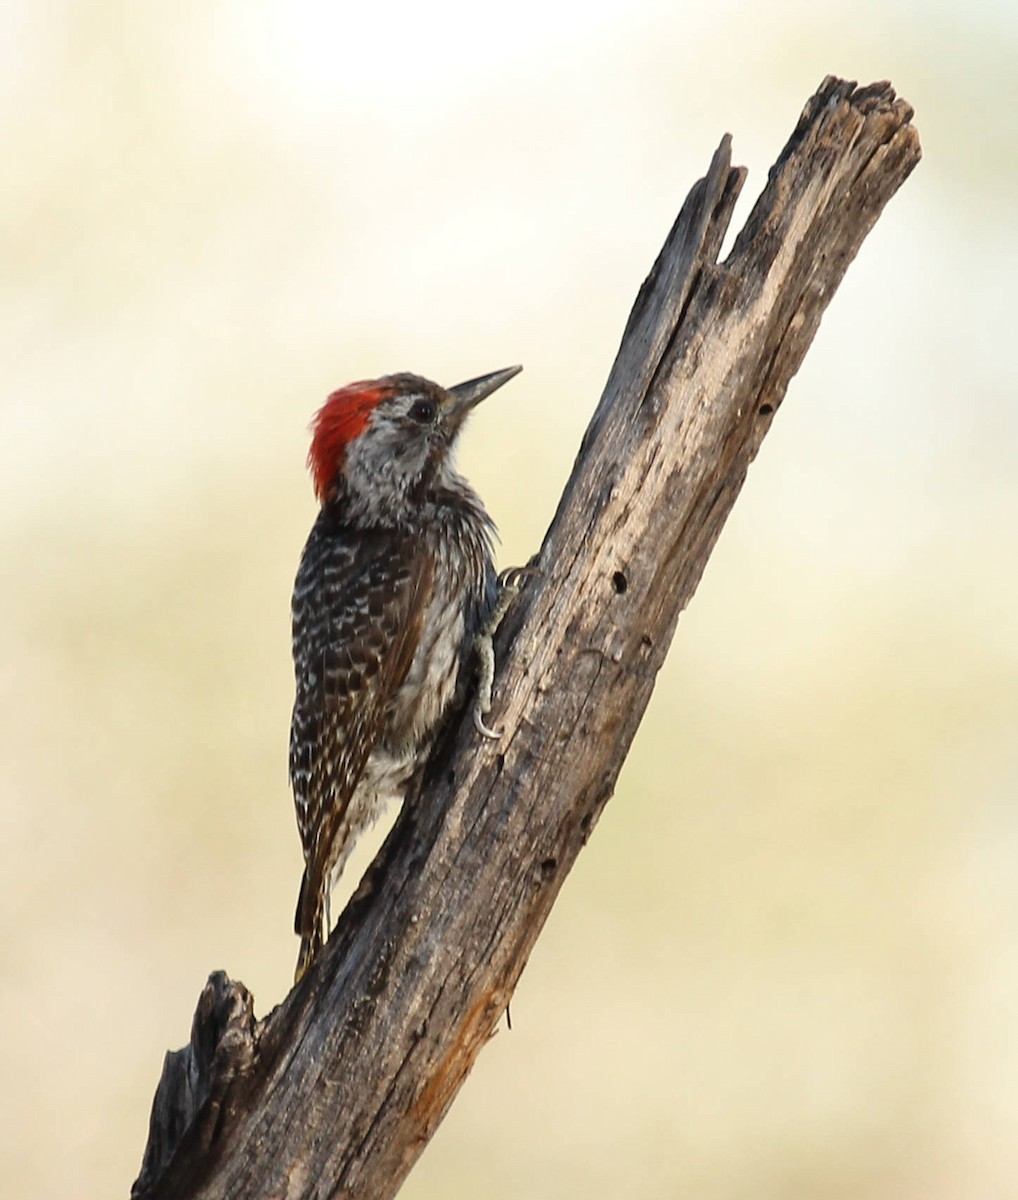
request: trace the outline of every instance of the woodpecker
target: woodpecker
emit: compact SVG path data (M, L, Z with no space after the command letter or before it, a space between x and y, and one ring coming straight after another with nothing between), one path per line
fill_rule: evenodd
M308 464L320 509L303 551L292 596L292 640L296 687L290 734L289 770L305 864L294 924L301 943L295 978L300 979L328 936L329 894L357 838L394 799L402 801L416 772L425 763L445 715L464 689L486 624L503 610L491 554L495 528L479 497L454 467L454 448L469 411L522 370L516 365L447 389L409 372L356 383L332 393L313 420ZM478 731L492 737L481 716L490 706L492 659L489 642L478 663L482 677L473 715Z

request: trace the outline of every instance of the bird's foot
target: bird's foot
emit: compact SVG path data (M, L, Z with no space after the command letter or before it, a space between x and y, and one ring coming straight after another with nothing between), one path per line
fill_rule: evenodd
M492 692L495 670L494 635L527 578L540 573L539 567L529 566L509 568L500 573L497 580L498 592L491 612L483 627L474 639L474 652L477 661L478 679L472 714L474 727L481 736L491 740L500 740L504 730L490 728L484 721L492 706Z

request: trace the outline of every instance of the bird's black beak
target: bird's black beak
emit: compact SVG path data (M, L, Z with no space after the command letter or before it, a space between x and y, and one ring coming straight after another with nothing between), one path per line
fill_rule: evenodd
M448 394L452 402L449 411L449 416L460 419L466 416L469 411L511 379L522 371L522 366L516 365L465 382L448 389Z

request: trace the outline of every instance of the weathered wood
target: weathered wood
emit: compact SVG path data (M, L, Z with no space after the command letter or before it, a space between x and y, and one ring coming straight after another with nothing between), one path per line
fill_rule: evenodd
M255 1023L252 997L243 984L231 982L223 971L212 973L199 999L193 1021L189 1045L178 1051L167 1053L150 1120L150 1127L142 1169L131 1193L142 1196L159 1177L178 1148L182 1154L203 1155L216 1137L224 1096L231 1082L251 1068L255 1043Z
M921 157L911 109L886 83L863 88L829 77L808 104L727 260L715 261L745 174L729 165L729 138L723 139L706 177L694 186L635 304L614 366L537 561L543 573L531 579L501 632L494 721L506 731L497 745L478 739L468 719L451 732L434 757L421 800L407 805L318 962L282 1005L255 1026L246 990L214 975L202 1000L191 1048L169 1058L153 1112L153 1135L135 1197L391 1197L428 1141L503 1011L564 879L609 797L675 629L757 450L845 270L882 209ZM174 1153L170 1142L187 1125Z

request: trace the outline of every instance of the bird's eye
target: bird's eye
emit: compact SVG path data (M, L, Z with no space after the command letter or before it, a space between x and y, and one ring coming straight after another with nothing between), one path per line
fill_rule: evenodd
M426 399L422 399L415 402L410 409L410 417L416 422L423 425L430 424L434 421L437 414L437 406L434 401Z

